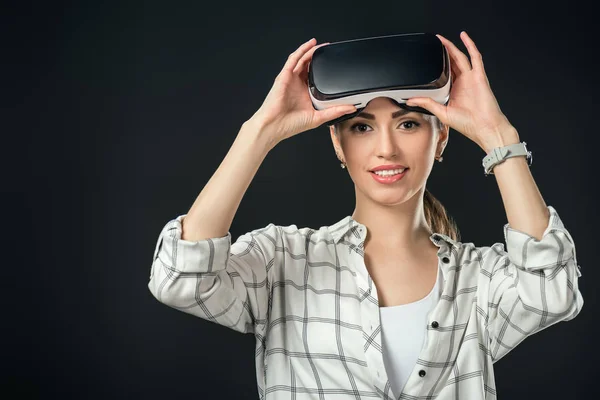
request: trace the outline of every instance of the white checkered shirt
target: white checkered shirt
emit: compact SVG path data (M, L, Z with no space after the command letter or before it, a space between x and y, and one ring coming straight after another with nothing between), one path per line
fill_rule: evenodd
M242 235L233 244L231 235L191 242L181 239L183 214L168 222L161 231L155 249L148 287L157 300L171 307L243 333L253 333L256 339L255 363L259 398L263 400L348 399L450 399L489 400L497 398L493 364L527 337L558 322L572 320L580 311L584 302L577 284L581 275L572 238L553 207L548 205L551 219L540 240L504 224L505 250L503 242L481 247L456 241L438 232L429 237L438 248L438 258L444 281L439 302L429 314L424 344L419 357L401 393L393 393L383 362L379 306L376 288L364 264L364 242L367 228L348 216L333 225L315 229L270 224Z

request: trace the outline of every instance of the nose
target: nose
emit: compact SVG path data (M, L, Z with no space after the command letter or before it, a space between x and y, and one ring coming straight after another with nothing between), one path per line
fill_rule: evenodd
M377 155L385 159L395 157L398 151L398 147L396 142L397 138L395 137L393 129L385 128L379 130L377 137Z

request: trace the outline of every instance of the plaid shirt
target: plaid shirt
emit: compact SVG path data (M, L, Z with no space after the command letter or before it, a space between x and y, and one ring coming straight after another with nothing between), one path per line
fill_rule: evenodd
M439 302L429 314L424 343L419 357L401 393L393 393L384 365L379 305L376 288L364 264L364 243L367 228L348 216L333 225L314 229L270 224L242 235L232 244L230 231L226 236L191 242L181 239L183 214L168 222L161 231L155 249L148 287L157 300L171 307L243 333L253 333L256 339L255 360L259 397L264 400L291 399L496 399L493 364L529 336L558 322L572 320L580 311L584 302L577 284L581 275L572 238L552 206L548 206L551 218L540 240L504 224L505 250L503 242L481 247L456 241L438 232L429 237L438 248L438 258L444 282Z

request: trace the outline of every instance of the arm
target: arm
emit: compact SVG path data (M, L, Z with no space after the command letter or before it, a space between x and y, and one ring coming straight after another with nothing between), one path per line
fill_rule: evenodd
M539 240L548 224L549 220L549 211L534 180L525 157L510 157L494 167L493 172L496 178L507 216L508 222L512 228L530 235ZM514 127L510 126L504 131L500 132L497 139L491 140L481 147L487 155L494 147L501 147L520 142L518 133Z
M546 205L534 181L525 157L512 157L494 167L494 172L501 194L508 220L504 228L507 251L495 245L487 249L487 253L482 255L482 267L478 292L484 312L483 318L493 359L497 361L528 336L558 322L573 319L580 311L583 305L583 299L578 287L578 279L581 275L580 268L577 263L574 242L555 209ZM491 141L481 148L487 153L494 147L499 147L520 142L517 131L511 128L500 133L496 141Z
M524 157L512 157L497 165L494 169L508 219L504 229L507 252L500 243L484 248L478 248L476 260L481 263L477 289L478 315L483 324L483 330L488 337L487 343L492 358L497 361L526 337L557 322L574 318L580 312L584 301L578 288L578 279L581 275L577 262L573 239L562 223L555 209L546 205L532 177L530 170ZM438 117L440 121L464 135L480 146L487 154L492 148L520 142L516 130L501 111L491 88L484 68L482 56L472 39L463 31L461 37L470 55L470 59L449 40L438 34L439 38L450 54L451 59L453 82L447 107L427 97L409 99L406 104L424 107Z
M229 229L242 198L268 152L281 141L335 119L346 113L357 111L353 105L342 105L316 111L307 93L306 72L317 43L312 39L291 53L259 110L244 124L226 157L197 198L188 213L169 222L162 231L156 244L149 284L150 291L160 301L170 306L242 332L265 328L270 304L270 287L269 272L272 267L283 265L283 260L276 261L276 248L286 249L281 229L273 224L243 235L232 245Z
M268 135L263 135L263 126L251 119L245 122L227 155L199 195L183 220L183 240L196 241L208 238L221 237L225 236L229 230L234 216L245 193L259 168L272 146L268 140Z

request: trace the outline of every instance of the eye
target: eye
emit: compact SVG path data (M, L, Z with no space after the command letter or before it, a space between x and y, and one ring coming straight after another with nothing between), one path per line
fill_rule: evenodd
M411 124L415 126L415 128L420 126L420 123L417 122L412 120L407 120L409 121L404 121L402 124L402 125L407 124ZM412 128L407 128L410 129Z
M399 125L404 125L406 129L410 130L418 128L418 127L422 125L418 122L413 120L406 120L408 121L404 121ZM366 131L362 129L358 129L358 130L355 128L364 127L369 127L369 125L362 123L355 123L349 128L351 132L363 133L367 132ZM410 126L406 127L407 123Z
M348 129L353 132L358 132L363 133L366 131L362 130L356 130L357 127L368 127L369 125L362 123L355 123Z

